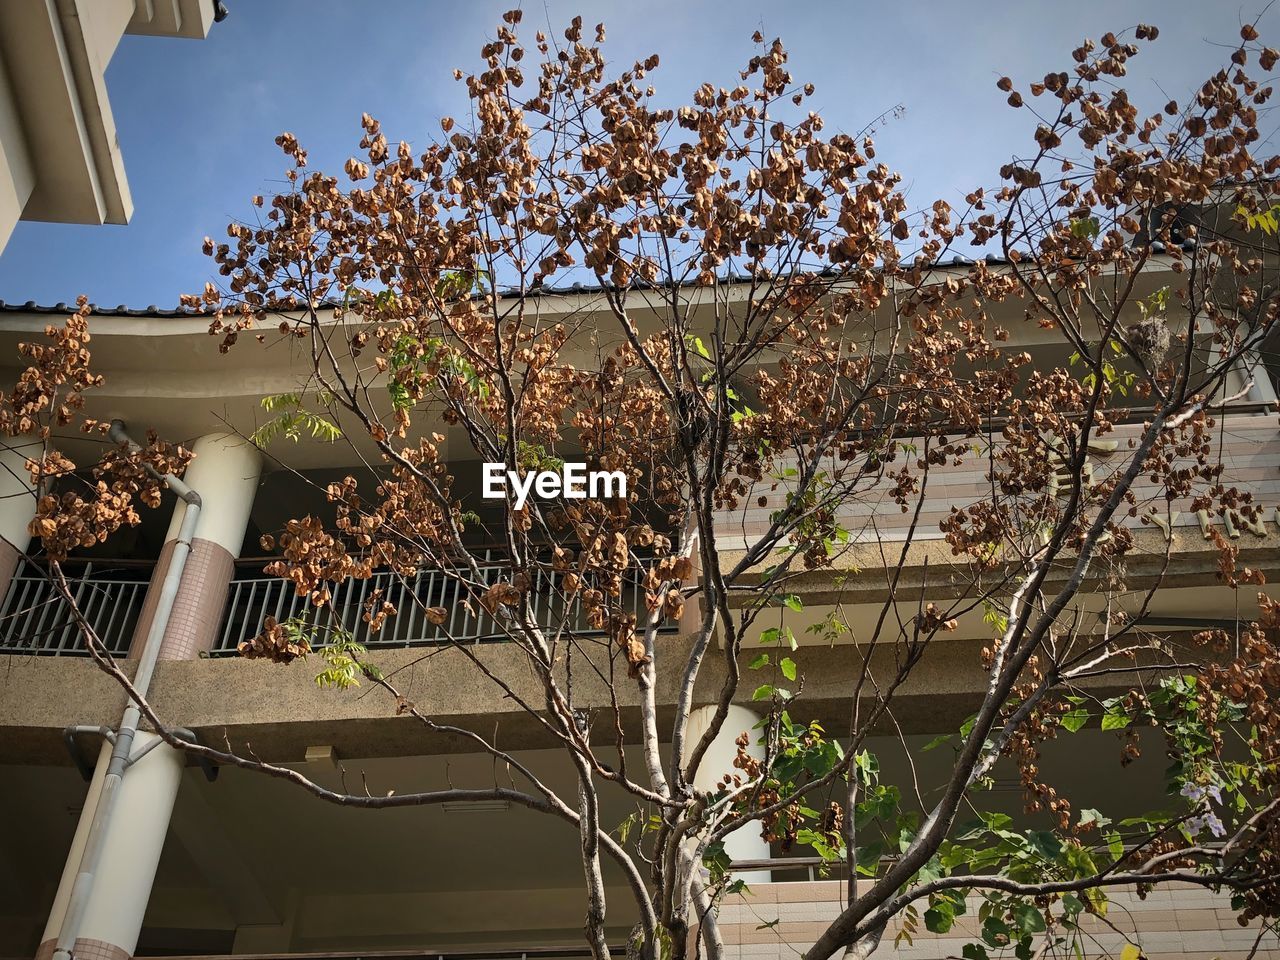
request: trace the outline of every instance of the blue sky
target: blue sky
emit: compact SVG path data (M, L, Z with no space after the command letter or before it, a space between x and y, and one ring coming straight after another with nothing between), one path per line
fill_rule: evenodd
M283 188L283 158L272 141L283 130L294 132L310 152L311 166L337 173L360 139L359 117L364 110L380 118L390 139L420 143L437 132L441 115L465 116L465 90L451 78L453 67L473 68L479 48L510 3L469 0L226 0L232 14L202 42L126 36L106 75L135 205L130 225L98 227L21 222L0 258L0 300L51 303L87 294L94 303L172 306L181 292L199 290L212 273L199 248L204 235L223 236L227 220L247 216L251 196ZM903 173L913 206L941 197L955 201L977 185L991 185L1001 162L1028 145L1033 117L1007 107L994 83L1005 72L1024 86L1050 69L1066 69L1077 41L1150 21L1162 33L1134 62L1128 85L1141 104L1156 110L1172 95L1180 100L1225 59L1241 25L1264 10L1265 0L1239 4L1217 0L1000 2L657 0L629 3L540 0L524 4L523 36L550 23L558 33L574 14L608 25L607 57L620 66L657 51L663 64L650 78L664 99L680 103L703 80L730 87L753 50L752 32L782 37L790 52L793 75L818 87L810 104L827 118L827 131L858 131L877 115L901 105L903 112L877 129L878 158ZM1280 4L1261 19L1262 41L1280 47Z

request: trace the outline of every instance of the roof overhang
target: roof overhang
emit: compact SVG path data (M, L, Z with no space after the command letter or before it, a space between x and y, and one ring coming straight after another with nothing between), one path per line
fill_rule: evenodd
M138 35L178 37L193 39L203 39L207 34L213 21L214 9L214 0L133 0L135 11L128 24L126 33Z
M125 32L182 37L204 37L213 19L213 0L5 0L0 5L0 60L8 73L12 95L36 178L22 213L22 219L86 224L127 223L133 206L105 81L105 70Z

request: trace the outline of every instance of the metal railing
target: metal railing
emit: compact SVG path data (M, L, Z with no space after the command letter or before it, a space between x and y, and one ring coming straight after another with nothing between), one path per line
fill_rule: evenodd
M314 607L306 596L298 596L292 582L260 573L266 558L240 564L230 587L212 656L234 655L239 643L258 635L268 615L280 621L299 617L323 637L338 626L357 641L376 648L428 645L452 641L487 642L504 640L508 634L500 618L486 611L451 575L441 570L425 570L407 578L384 570L365 580L349 580L331 586L332 598L324 607ZM0 605L0 653L84 656L88 653L70 606L39 564L22 560ZM66 573L76 607L114 656L126 657L146 596L151 566L87 563L78 571ZM538 624L551 632L562 627L579 634L600 633L591 627L578 597L565 603L560 574L544 569L537 572L529 592ZM645 611L643 571L633 566L624 579L622 604L643 623ZM510 567L495 550L480 551L480 582L489 587L510 576ZM377 591L399 611L374 633L364 619L369 600ZM443 607L449 614L439 626L426 620L427 607ZM663 630L677 629L668 622Z
M0 652L55 656L62 655L87 655L87 650L70 604L40 566L23 558L0 605ZM144 601L149 581L138 576L149 571L86 563L76 576L68 575L68 585L80 614L114 656L126 656Z
M306 596L299 596L292 582L275 577L242 578L232 583L221 630L212 655L233 655L239 643L258 634L268 615L281 622L297 617L321 633L339 626L357 641L372 648L404 647L457 641L480 642L505 640L509 634L500 618L486 611L454 576L435 568L404 577L389 571L378 572L366 580L347 580L332 586L332 599L322 608L313 607ZM566 604L561 586L561 574L539 568L529 591L534 615L539 625L551 632L561 627L579 634L599 633L590 626L577 596ZM644 622L645 594L641 573L633 566L624 580L622 605ZM484 550L480 562L480 582L490 587L510 575L510 566L494 551ZM376 591L397 609L397 615L386 620L379 631L372 632L364 618L368 602ZM438 625L428 622L425 612L428 607L442 607L448 612L445 622Z

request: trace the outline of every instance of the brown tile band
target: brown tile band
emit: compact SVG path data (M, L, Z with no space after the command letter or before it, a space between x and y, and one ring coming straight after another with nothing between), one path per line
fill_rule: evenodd
M195 659L200 653L212 650L227 598L228 587L234 574L234 558L223 546L208 540L195 538L174 603L160 652L160 659L175 660ZM162 583L172 562L176 541L170 541L164 545L148 586L145 602L134 633L130 656L138 656L153 621Z
M119 947L98 939L77 939L72 952L74 960L130 960L130 953ZM56 947L56 940L50 939L40 944L35 954L35 960L51 960Z

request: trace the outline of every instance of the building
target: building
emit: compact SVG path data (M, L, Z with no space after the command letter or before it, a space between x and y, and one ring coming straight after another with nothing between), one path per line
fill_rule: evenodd
M0 5L0 252L19 219L83 224L128 223L133 207L104 75L123 34L202 39L207 35L219 4L211 0L10 0Z
M234 768L203 770L162 744L125 774L118 811L83 920L76 957L110 960L136 955L318 954L345 958L411 950L413 955L517 957L580 955L583 896L575 844L535 813L496 803L378 811L338 809L268 777ZM360 465L349 444L278 440L265 454L226 432L229 423L252 429L262 397L293 390L308 358L246 347L221 356L205 318L184 312L107 311L92 316L94 359L108 383L89 397L89 415L193 442L198 457L184 479L204 501L150 691L159 713L207 743L228 743L337 787L343 777L364 777L371 789L420 789L493 780L492 761L456 739L428 736L384 697L318 689L311 665L278 666L231 655L268 615L287 615L298 603L287 583L263 575L259 535L324 504L316 489ZM101 775L85 786L103 739L96 728L116 726L125 702L120 687L77 652L78 634L19 555L27 546L31 500L11 473L0 506L3 606L0 616L0 777L0 956L50 955ZM383 671L401 670L407 693L442 717L499 730L500 741L555 787L573 783L568 760L456 650L425 659L435 628L409 618L380 640L376 654ZM784 856L756 837L735 835L729 852L751 877L751 894L726 903L721 922L733 956L782 957L804 947L845 899L845 879L819 877L800 849ZM147 631L186 508L171 496L141 526L75 565L83 610L116 652L125 657ZM1254 390L1223 413L1223 450L1229 474L1269 504L1265 523L1229 531L1245 561L1276 579L1280 566L1280 434L1273 379L1261 375ZM1257 933L1237 926L1222 899L1196 888L1138 897L1132 890L1116 894L1116 905L1137 926L1147 957L1243 957ZM977 651L990 632L977 615L965 619L903 691L903 736L913 749L960 726L983 680ZM1173 546L1174 572L1153 600L1150 617L1175 637L1237 614L1234 595L1217 581L1217 561L1196 515L1186 510L1167 531L1144 525L1134 535ZM848 712L851 645L802 646L807 711L837 731ZM1115 738L1086 730L1051 761L1077 785L1079 806L1114 804ZM887 594L878 543L867 542L840 589L851 625L868 622ZM0 309L0 356L11 365L15 344L65 312L60 307ZM970 915L943 938L922 932L893 956L929 958L957 955L976 928ZM983 496L979 467L941 468L939 503L967 504ZM829 570L798 583L810 621L830 609L834 588ZM620 875L609 872L611 930L621 944L634 921ZM1133 805L1159 806L1163 763L1157 749L1136 781ZM926 536L908 557L904 583L917 582L926 563L947 563L942 544ZM1063 362L1036 332L1015 324L1010 350L1026 350L1045 362ZM545 298L542 310L581 313L593 294L568 291ZM633 809L627 796L604 796L603 823L621 822ZM920 779L947 771L946 750L917 754ZM1018 784L997 782L993 803L1020 811ZM67 436L67 455L94 460L93 441ZM743 730L754 720L747 684L733 718ZM745 536L774 508L753 504L742 517ZM475 648L497 668L511 655L500 643ZM1120 935L1098 924L1097 944L1119 951ZM899 520L887 512L879 536L892 543ZM1156 572L1135 562L1134 583L1153 583ZM675 702L669 682L658 691L660 708ZM874 500L849 505L851 515L877 510ZM728 537L720 546L730 559L743 540ZM486 635L479 618L454 630ZM677 628L662 639L674 647L688 642ZM1102 443L1096 450L1099 471L1113 449ZM1280 957L1273 937L1256 956ZM4 456L20 475L21 449ZM717 745L726 770L732 745ZM334 600L352 610L360 597Z

